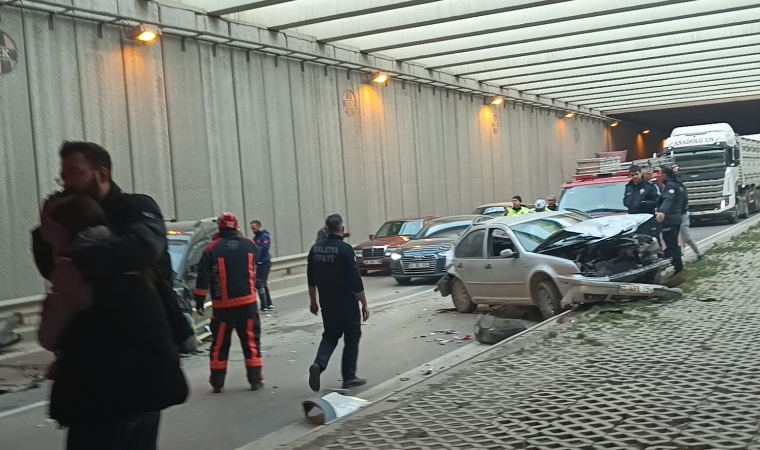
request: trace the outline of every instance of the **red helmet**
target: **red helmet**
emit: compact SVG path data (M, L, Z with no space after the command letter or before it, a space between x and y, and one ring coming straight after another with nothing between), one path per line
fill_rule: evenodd
M219 230L238 230L238 220L235 214L230 212L223 212L217 220L217 223Z

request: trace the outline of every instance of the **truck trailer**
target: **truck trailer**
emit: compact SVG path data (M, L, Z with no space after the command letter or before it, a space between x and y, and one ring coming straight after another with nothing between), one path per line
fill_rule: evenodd
M658 159L659 165L669 163L679 167L680 177L689 192L689 211L693 219L717 219L735 223L738 219L760 210L760 140L757 135L741 137L726 123L676 127L664 144L663 152Z

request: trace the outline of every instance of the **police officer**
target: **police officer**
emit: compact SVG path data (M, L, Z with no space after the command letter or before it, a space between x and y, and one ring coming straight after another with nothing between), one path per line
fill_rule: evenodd
M654 187L659 197L661 194L661 186L659 181L654 177L653 170L649 163L642 168L642 176L644 180L649 183Z
M681 251L679 243L679 235L682 218L683 194L682 186L678 181L672 167L664 164L661 168L662 179L665 183L659 203L656 219L662 226L662 237L666 247L664 252L666 257L672 258L672 263L675 270L675 274L674 281L683 279L685 275L680 275L683 271L683 264L681 258Z
M329 235L312 247L308 256L307 269L311 313L317 315L321 306L324 329L322 339L314 362L309 369L309 385L313 391L320 391L320 375L327 367L330 358L340 338L344 336L344 348L342 362L343 389L365 385L367 380L356 377L357 362L362 321L366 322L370 315L366 300L362 279L355 260L355 252L350 244L343 242L344 232L343 219L339 214L328 216L325 223ZM316 298L319 292L319 304ZM361 302L361 313L358 307Z
M215 393L220 393L224 385L233 328L236 330L242 346L247 372L247 377L252 390L259 390L263 385L262 371L263 363L260 350L261 325L257 304L256 269L256 263L260 255L260 249L253 241L241 235L239 231L237 218L234 213L224 212L217 220L219 231L218 237L205 249L198 267L195 294L196 308L199 314L203 315L205 301L207 294L211 294L213 309L211 328L213 339L210 355L211 383Z
M645 180L643 176L641 167L637 165L632 165L629 170L631 179L625 188L624 202L629 214L655 214L659 198L658 192L653 185ZM639 233L646 234L659 239L659 228L658 223L653 216L652 219L641 225L638 230Z

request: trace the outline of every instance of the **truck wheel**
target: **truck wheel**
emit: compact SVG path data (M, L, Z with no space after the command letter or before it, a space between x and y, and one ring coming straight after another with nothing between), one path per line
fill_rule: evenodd
M406 286L407 285L411 284L411 279L409 278L402 278L394 277L394 281L395 280L397 284Z
M451 288L451 293L453 302L456 310L461 313L471 313L476 310L477 306L471 299L463 282L457 278L452 281Z
M727 219L728 224L735 224L738 222L739 216L739 205L737 204L733 212L729 218Z
M555 284L550 280L546 280L538 283L536 294L537 294L536 303L544 319L548 319L560 313L562 308L561 305L561 294Z

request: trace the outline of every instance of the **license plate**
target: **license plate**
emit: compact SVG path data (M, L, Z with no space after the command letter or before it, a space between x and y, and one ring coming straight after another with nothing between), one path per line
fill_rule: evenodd
M422 262L418 263L409 263L408 268L411 269L429 268L430 267L430 263L428 262Z
M378 265L382 264L382 260L364 260L364 264L367 265Z
M618 287L618 292L624 294L635 294L639 293L644 294L650 294L654 292L654 290L652 287L644 285L622 285Z

